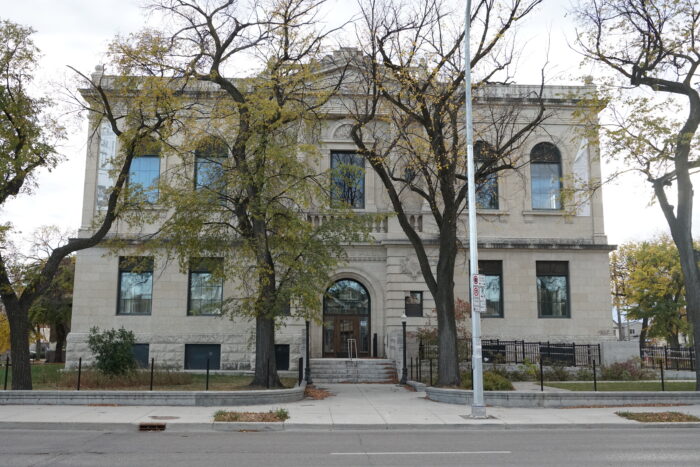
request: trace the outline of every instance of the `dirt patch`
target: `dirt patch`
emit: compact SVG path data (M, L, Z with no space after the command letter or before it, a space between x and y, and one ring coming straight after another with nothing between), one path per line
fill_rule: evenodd
M645 423L664 422L674 423L685 422L700 422L700 418L695 416L678 412L616 412L617 415L627 419Z
M315 400L322 400L328 397L334 396L334 394L327 390L310 385L305 388L305 394L304 392L305 397Z
M692 404L683 404L673 403L675 404L667 403L651 403L647 404L633 404L611 405L584 405L574 406L560 407L560 409L569 409L592 408L607 408L630 407L668 407L687 406Z
M278 410L266 412L247 412L225 411L219 411L214 414L214 421L219 422L283 422L289 418L288 412L284 409L276 409Z

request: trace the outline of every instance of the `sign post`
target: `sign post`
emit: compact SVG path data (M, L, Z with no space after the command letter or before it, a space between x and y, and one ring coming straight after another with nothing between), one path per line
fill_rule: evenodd
M486 418L486 413L483 394L483 377L480 314L485 307L485 298L483 292L483 281L479 279L478 268L475 175L473 144L471 75L470 56L470 20L471 0L467 0L465 17L464 53L465 93L465 126L467 153L468 208L469 240L471 290L472 352L473 384L473 394L471 410L471 416L475 418Z

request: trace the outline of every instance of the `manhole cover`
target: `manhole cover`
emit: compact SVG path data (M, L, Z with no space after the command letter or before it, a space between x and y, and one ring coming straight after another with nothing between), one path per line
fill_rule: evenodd
M156 420L173 420L178 419L181 417L173 416L150 416L149 418Z

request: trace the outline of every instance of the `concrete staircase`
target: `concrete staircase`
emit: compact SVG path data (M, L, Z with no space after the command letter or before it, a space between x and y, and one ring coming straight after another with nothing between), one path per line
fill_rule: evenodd
M394 383L398 382L396 367L394 360L384 359L358 359L336 358L310 359L312 382L317 383Z

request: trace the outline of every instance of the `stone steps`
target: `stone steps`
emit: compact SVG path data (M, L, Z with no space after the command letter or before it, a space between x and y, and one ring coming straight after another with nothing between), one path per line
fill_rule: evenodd
M331 359L310 359L312 381L320 383L342 383L346 382L367 383L396 383L398 380L395 364L393 360L385 359L352 359L335 358Z

